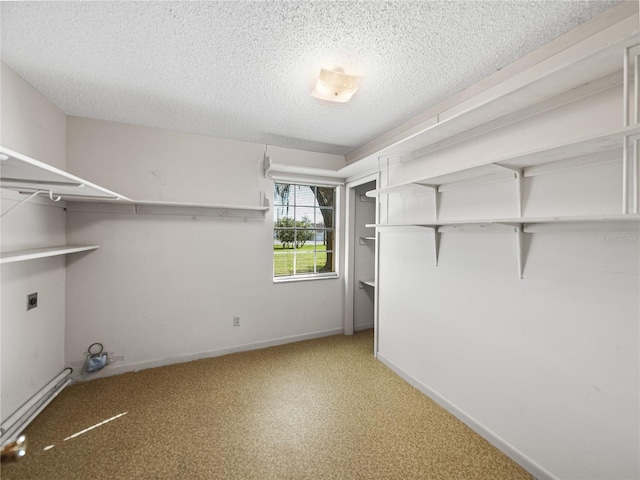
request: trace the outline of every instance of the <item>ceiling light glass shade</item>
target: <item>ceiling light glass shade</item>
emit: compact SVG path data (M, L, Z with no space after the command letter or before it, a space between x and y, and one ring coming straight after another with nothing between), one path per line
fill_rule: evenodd
M322 69L315 87L311 94L314 97L329 101L341 103L345 103L349 101L357 90L363 77L349 75L337 70L328 70Z

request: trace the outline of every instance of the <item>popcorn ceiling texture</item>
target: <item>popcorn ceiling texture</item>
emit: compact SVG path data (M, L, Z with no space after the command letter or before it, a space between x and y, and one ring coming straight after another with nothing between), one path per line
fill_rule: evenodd
M1 2L2 60L67 114L343 155L500 69L617 3L613 1L446 1L280 2ZM341 105L324 102L309 96L320 69L336 67L365 77L351 104Z

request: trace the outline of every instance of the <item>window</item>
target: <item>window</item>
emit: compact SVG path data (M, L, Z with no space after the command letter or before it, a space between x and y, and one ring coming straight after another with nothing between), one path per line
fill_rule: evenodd
M274 233L273 237L274 263L274 278L296 277L301 278L312 278L324 276L336 276L335 263L335 203L336 191L335 187L283 183L275 182L274 187Z

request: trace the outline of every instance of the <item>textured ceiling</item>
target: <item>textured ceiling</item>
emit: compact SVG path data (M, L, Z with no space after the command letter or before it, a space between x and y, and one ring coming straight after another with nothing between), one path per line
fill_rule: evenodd
M216 2L1 2L2 60L67 114L343 155L505 66L617 3L616 1L554 1L376 1L342 2L330 1L258 2L238 1ZM365 76L360 89L349 104L330 104L309 96L320 68L335 68Z

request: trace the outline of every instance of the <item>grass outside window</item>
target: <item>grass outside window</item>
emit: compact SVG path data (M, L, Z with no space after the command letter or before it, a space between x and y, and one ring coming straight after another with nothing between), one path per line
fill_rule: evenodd
M326 246L322 245L306 245L296 249L295 262L295 272L300 273L314 273L314 261L318 268L325 268L327 260ZM279 245L274 245L274 277L294 275L294 248L284 248Z

